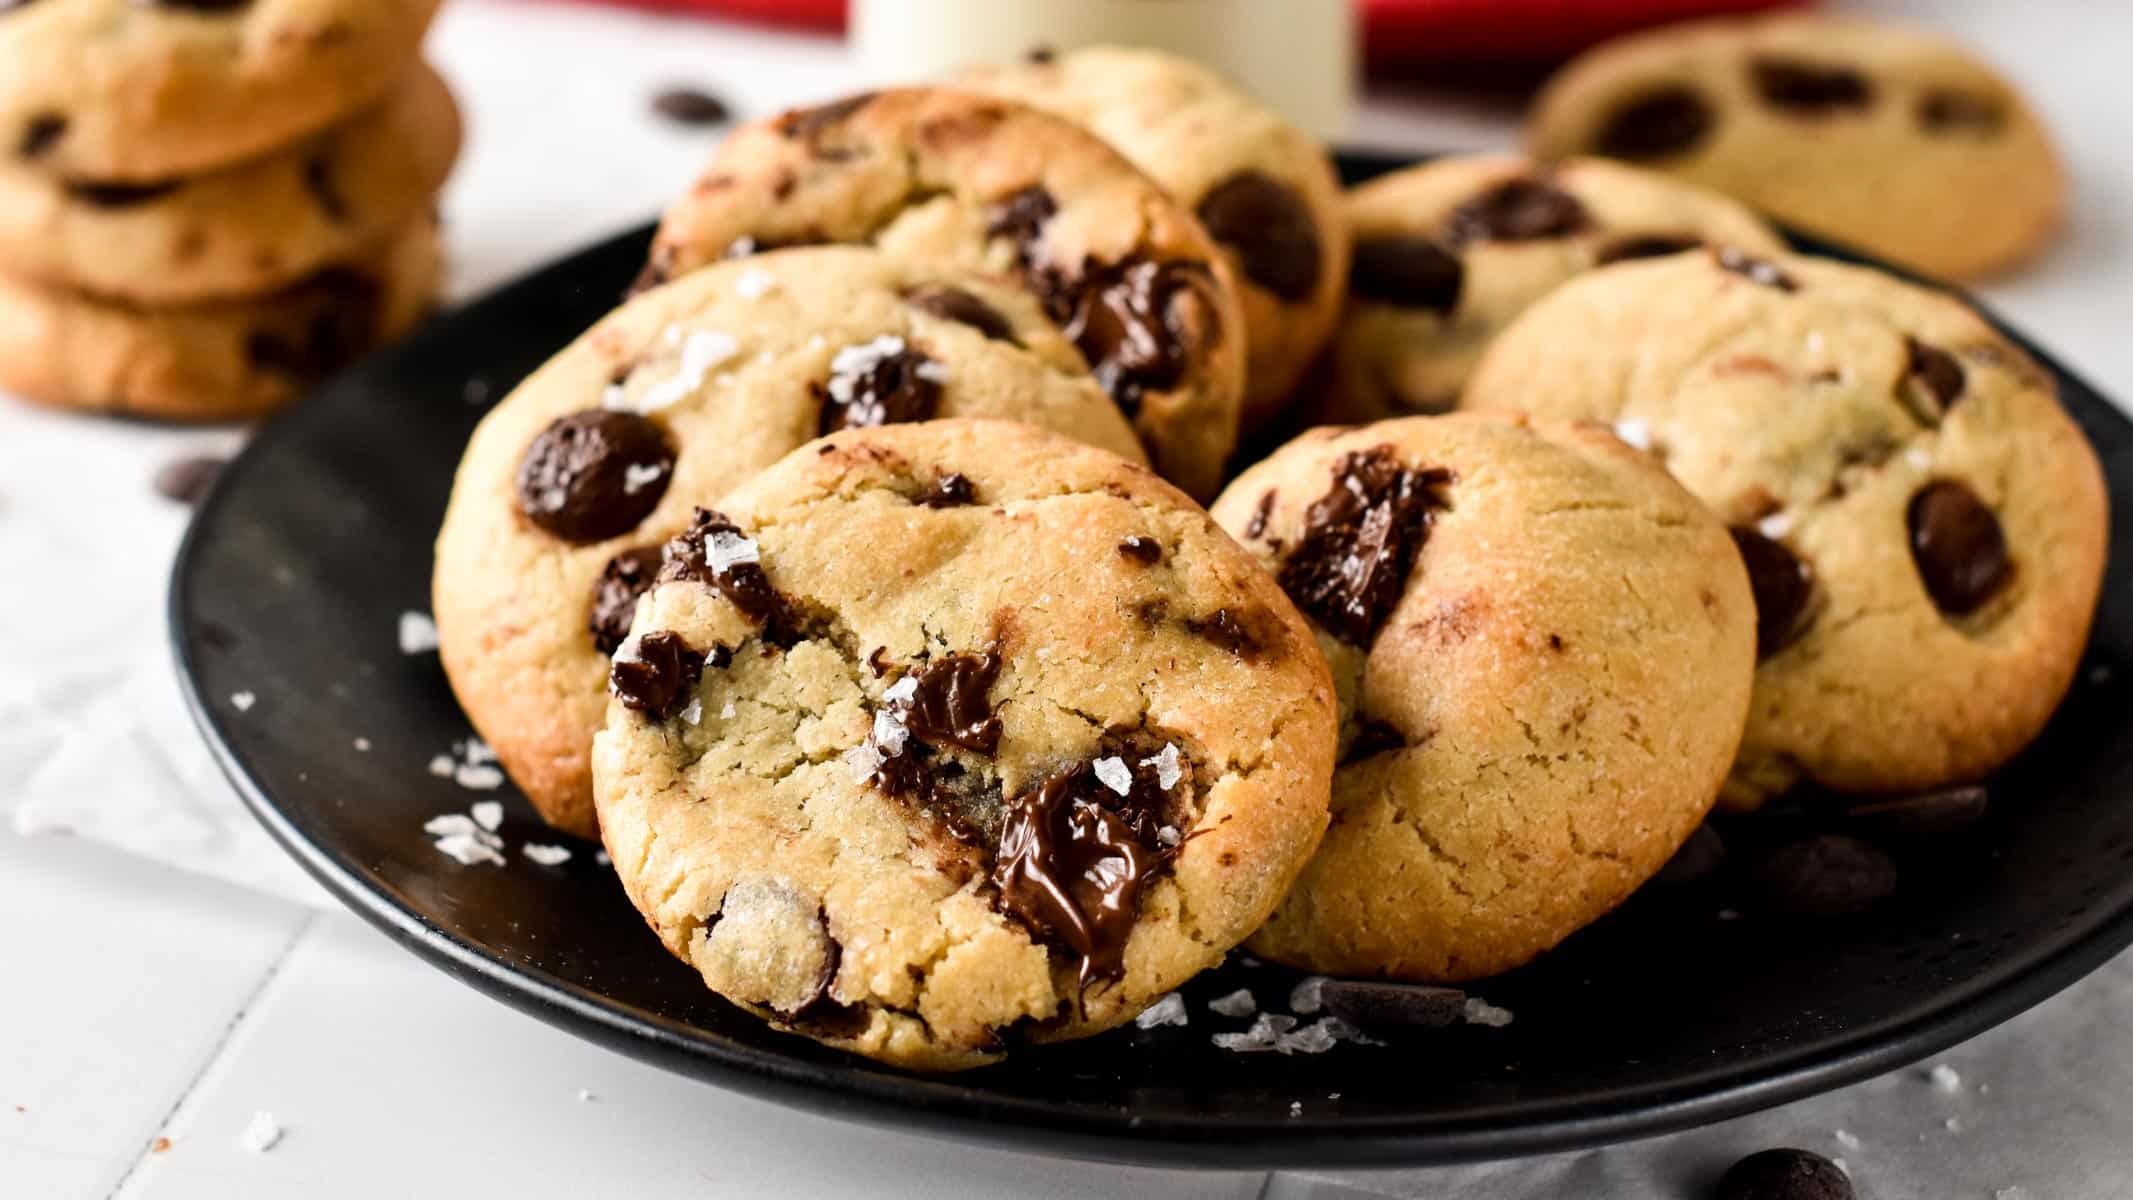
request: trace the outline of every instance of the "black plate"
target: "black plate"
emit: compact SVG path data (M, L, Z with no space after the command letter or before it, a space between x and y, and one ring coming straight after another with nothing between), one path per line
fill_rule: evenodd
M2058 991L2133 939L2133 715L2121 668L2133 639L2133 428L2088 386L2040 354L2104 461L2116 495L2112 563L2088 671L2040 743L1994 782L1994 811L1980 827L1901 856L1905 879L1896 899L1865 916L1806 925L1756 915L1732 878L1640 896L1539 963L1477 989L1517 1015L1509 1028L1456 1027L1406 1044L1291 1058L1216 1051L1207 1035L1244 1024L1210 1017L1200 1001L1245 984L1279 1007L1294 975L1235 962L1190 984L1193 1025L1030 1051L1003 1065L945 1079L908 1076L776 1033L707 993L691 970L666 955L585 844L566 866L457 867L431 847L422 823L479 798L424 768L467 729L433 655L402 657L394 641L398 614L427 608L431 547L458 454L484 407L608 309L637 270L646 237L641 230L590 248L453 314L332 383L260 433L198 513L174 570L172 634L197 718L248 806L305 868L359 914L452 975L555 1025L660 1066L820 1112L1047 1152L1177 1165L1418 1164L1564 1149L1706 1123L1880 1073L1967 1038ZM510 841L552 840L519 797L505 789ZM1761 821L1743 839L1817 819L1811 814ZM238 713L228 697L252 691L257 706ZM1383 161L1350 159L1354 174L1383 168Z

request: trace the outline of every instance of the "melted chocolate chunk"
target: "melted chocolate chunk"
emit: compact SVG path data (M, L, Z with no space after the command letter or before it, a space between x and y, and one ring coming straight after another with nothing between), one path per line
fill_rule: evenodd
M1965 372L1953 355L1912 338L1907 338L1907 375L1921 386L1924 395L1918 396L1920 415L1927 425L1936 425L1962 394L1966 380Z
M1846 822L1864 831L1880 836L1927 837L1944 835L1973 825L1984 817L1989 807L1989 795L1985 786L1965 785L1860 804L1846 811Z
M40 113L30 118L25 125L17 147L17 155L25 160L38 158L51 149L65 133L69 123L67 117L54 113Z
M1372 981L1327 979L1320 986L1320 1002L1328 1014L1363 1028L1376 1030L1397 1029L1442 1028L1462 1022L1468 994L1457 988Z
M1848 1175L1831 1160L1806 1150L1783 1148L1758 1152L1740 1160L1722 1176L1712 1200L1855 1200L1855 1192Z
M1039 262L1038 246L1045 226L1058 211L1056 201L1046 188L1034 184L1012 193L991 205L987 212L987 236L1006 238L1014 244L1018 263L1026 269Z
M988 756L996 752L1002 723L992 710L988 694L1002 667L999 655L989 652L978 654L959 654L937 659L915 668L905 677L916 681L916 690L909 699L895 706L898 717L911 735L935 747L955 746Z
M1998 100L1972 92L1938 87L1926 93L1917 104L1916 117L1920 126L1929 133L1940 135L1958 134L1979 137L1989 137L1999 132L2006 122L2006 109Z
M639 599L653 586L662 562L662 547L644 546L622 551L607 563L595 585L586 626L600 654L611 656L627 637Z
M936 477L932 484L919 496L917 503L926 507L938 509L971 505L975 503L974 487L969 479L960 473L950 473Z
M1003 910L1043 936L1065 945L1079 960L1080 985L1122 976L1124 950L1136 920L1143 888L1168 859L1149 833L1140 832L1155 823L1152 814L1125 806L1133 797L1120 797L1099 779L1091 765L1084 764L1054 774L1007 804L992 878Z
M1623 261L1666 256L1699 248L1704 244L1700 238L1686 234L1643 234L1620 238L1601 248L1596 255L1596 263L1603 266Z
M577 543L599 542L632 529L657 507L671 478L675 455L664 432L652 421L636 414L589 409L556 419L533 440L522 458L516 480L519 509L535 526L558 538Z
M1018 345L1019 341L1009 321L995 309L977 296L965 290L948 284L928 283L911 287L903 295L904 300L911 305L934 316L971 327L990 339Z
M1446 239L1455 247L1473 242L1496 241L1523 241L1562 237L1586 229L1591 221L1585 208L1574 196L1546 182L1520 176L1501 182L1455 208L1446 224Z
M1450 472L1440 469L1415 470L1402 465L1391 445L1346 454L1332 467L1333 487L1307 510L1304 531L1295 550L1280 567L1279 581L1292 600L1334 635L1357 646L1367 647L1399 598L1415 558L1427 536L1432 512L1447 506L1440 490L1450 483Z
M1457 305L1463 289L1464 267L1460 258L1434 239L1408 236L1382 236L1358 240L1354 248L1349 282L1351 293L1367 301L1394 306L1450 313Z
M1999 592L2014 574L2002 528L1995 514L1965 483L1944 479L1929 483L1913 497L1906 512L1912 555L1922 583L1938 608L1948 615L1961 616L1975 611Z
M1858 840L1840 835L1822 834L1785 845L1764 862L1757 876L1764 896L1783 911L1804 916L1835 916L1860 911L1892 894L1897 882L1897 869L1886 854Z
M1812 568L1784 545L1749 527L1734 527L1730 531L1747 569L1757 613L1757 658L1765 660L1794 642L1807 626L1805 619L1814 593L1815 579Z
M345 223L351 219L353 213L334 180L330 161L322 156L313 156L304 163L302 174L304 186L324 213L333 221Z
M1685 87L1670 87L1645 93L1614 111L1595 137L1595 148L1605 156L1634 160L1654 160L1687 153L1703 141L1715 123L1716 115L1710 104L1698 91Z
M1248 660L1256 656L1263 647L1259 638L1235 610L1225 607L1217 610L1206 618L1188 619L1183 623L1188 632L1206 639L1237 657Z
M666 544L658 582L684 580L711 584L747 617L758 624L779 628L790 622L784 601L772 586L751 541L736 524L717 511L696 508L689 527Z
M665 88L655 94L652 100L652 108L659 115L684 126L704 126L722 123L730 119L731 113L729 106L717 96L696 87L679 85Z
M1143 394L1175 388L1193 362L1195 316L1211 328L1215 310L1208 296L1212 278L1203 264L1178 261L1131 260L1115 265L1085 264L1081 278L1070 285L1044 284L1048 307L1053 307L1066 337L1077 346L1098 381L1128 416L1136 414Z
M816 391L822 400L818 429L822 436L844 429L924 421L935 415L942 386L927 370L933 361L904 345L885 353L872 344L844 349L833 361L830 379Z
M1229 248L1236 256L1244 276L1280 298L1293 302L1308 298L1317 286L1322 269L1323 253L1319 232L1308 207L1293 188L1260 171L1247 169L1229 176L1204 195L1195 212L1214 239Z
M226 464L226 459L212 456L190 456L171 461L155 472L151 484L157 492L167 498L188 505L197 504L206 494Z
M70 181L64 186L70 197L92 207L114 209L137 206L171 194L182 185L182 181L169 180L149 183L121 183Z
M1277 498L1277 490L1269 489L1260 496L1245 530L1245 538L1250 539L1257 539L1263 536Z
M1722 269L1746 278L1759 285L1790 293L1798 292L1798 283L1772 263L1749 255L1733 247L1722 247L1715 252L1716 261Z
M1128 560L1146 566L1151 566L1160 562L1163 556L1161 544L1153 538L1136 535L1125 539L1118 544L1118 552Z
M876 93L869 91L815 107L792 110L778 119L777 130L787 138L812 140L829 129L841 123L873 100Z
M699 679L707 658L692 648L678 635L662 629L639 638L633 649L622 651L611 664L610 690L625 706L656 720L665 720Z
M1852 68L1767 55L1755 58L1750 65L1751 80L1760 96L1769 105L1799 116L1819 117L1869 108L1873 99L1873 88L1864 75Z

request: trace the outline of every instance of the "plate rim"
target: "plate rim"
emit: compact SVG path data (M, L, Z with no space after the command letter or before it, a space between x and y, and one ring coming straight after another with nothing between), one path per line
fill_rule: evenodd
M332 380L260 427L191 516L172 565L165 606L166 630L185 707L219 768L252 816L299 866L341 904L431 965L521 1012L643 1062L789 1107L968 1144L1010 1148L1052 1157L1178 1168L1251 1169L1424 1166L1567 1151L1681 1131L1782 1104L1902 1068L1990 1029L2055 995L2133 944L2133 904L2126 904L2042 959L2005 973L1979 975L1937 994L1932 1002L1813 1047L1773 1052L1661 1083L1613 1086L1605 1099L1520 1102L1517 1124L1504 1124L1490 1107L1457 1117L1315 1115L1288 1119L1151 1117L1102 1106L973 1093L950 1076L920 1076L865 1062L815 1062L697 1032L680 1022L640 1015L539 969L519 964L429 921L283 812L254 776L224 717L203 693L190 592L205 539L237 481L300 428L299 413L339 384ZM648 234L645 224L545 261L468 303L485 303ZM2076 381L2123 421L2128 415L2083 378L1959 289L1947 288L2059 377ZM442 336L448 322L448 316L368 361L374 367ZM1343 146L1341 156L1358 163L1390 162L1380 149Z

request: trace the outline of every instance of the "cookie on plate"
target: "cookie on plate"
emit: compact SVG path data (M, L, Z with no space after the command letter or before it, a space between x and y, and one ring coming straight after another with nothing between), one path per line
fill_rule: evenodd
M1131 419L1161 474L1200 499L1213 494L1236 438L1247 336L1228 263L1191 213L1097 137L1062 118L1011 101L939 89L909 89L862 95L744 125L727 139L696 183L668 209L654 241L644 283L673 278L715 260L788 244L865 242L899 255L1021 281L1041 302Z
M266 295L176 307L143 308L66 289L44 288L0 274L0 388L47 405L182 421L225 421L255 417L282 406L318 380L414 326L428 312L440 273L441 259L436 223L425 214L382 246Z
M946 421L842 432L799 450L736 490L677 539L612 668L613 701L593 755L602 835L627 892L671 951L695 967L713 990L789 1031L899 1066L950 1070L993 1060L1018 1044L1078 1038L1117 1025L1221 957L1265 918L1324 830L1336 731L1332 685L1304 623L1270 578L1188 498L1143 468L1022 424ZM967 481L961 503L929 502L948 478Z
M34 0L0 8L0 154L70 180L145 183L194 174L254 157L349 117L379 100L405 75L440 0L257 0L205 3L194 0Z
M1450 409L1484 348L1517 314L1566 279L1603 263L1679 252L1703 244L1731 244L1756 253L1780 252L1785 246L1763 221L1722 195L1603 160L1579 159L1545 170L1511 155L1445 157L1362 184L1348 194L1346 212L1356 243L1349 298L1313 415L1323 422L1348 423Z
M1673 854L1711 808L1740 736L1753 674L1755 612L1747 580L1723 528L1665 472L1600 426L1457 414L1309 432L1238 477L1213 508L1216 519L1264 562L1313 624L1340 693L1342 760L1334 775L1331 829L1294 888L1249 945L1253 953L1326 974L1447 982L1491 975L1524 963L1619 904Z
M1803 779L1848 792L1908 791L1975 779L1999 767L2041 731L2076 672L2100 589L2108 506L2097 457L2058 404L2050 377L1959 300L1866 269L1823 260L1702 253L1607 268L1573 281L1541 301L1499 338L1469 383L1468 406L1610 422L1652 454L1733 529L1757 591L1761 659L1748 728L1724 803L1747 808Z
M1318 143L1210 69L1182 57L1144 48L1096 46L968 71L954 85L1017 99L1066 116L1103 137L1191 209L1226 253L1238 283L1249 349L1242 423L1247 431L1264 425L1285 406L1300 378L1324 346L1340 309L1348 252L1338 177Z
M450 92L435 72L423 65L410 74L382 104L358 118L268 157L219 171L139 185L74 182L10 160L0 160L0 270L37 282L145 304L168 305L255 295L277 289L337 262L349 261L422 215L449 172L460 143L460 120Z
M1548 84L1530 112L1526 134L1529 151L1546 161L1587 153L1625 159L1732 195L1778 219L1930 273L1965 278L2012 266L2038 251L2058 226L2068 185L2038 115L2007 82L1961 47L1924 31L1831 15L1789 14L1680 24L1606 43L1570 64Z
M607 660L628 629L637 598L659 569L661 545L687 525L691 514L796 447L837 428L984 415L1041 424L1130 460L1145 461L1129 425L1033 300L1020 289L856 247L819 247L778 252L711 268L629 302L532 375L486 417L468 444L437 546L433 603L443 662L464 709L513 779L550 823L587 837L596 832L587 754L604 712ZM944 477L940 500L953 501L958 484Z

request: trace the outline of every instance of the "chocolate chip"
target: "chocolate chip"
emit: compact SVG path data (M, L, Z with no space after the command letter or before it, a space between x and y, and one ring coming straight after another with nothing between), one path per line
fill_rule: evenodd
M1563 237L1588 227L1591 221L1583 204L1570 194L1539 179L1516 177L1497 184L1458 206L1447 219L1446 238L1455 247L1482 241L1521 241Z
M684 126L704 126L722 123L730 119L731 113L728 105L717 96L696 87L678 85L665 88L656 93L652 100L652 108L659 115Z
M1852 68L1766 55L1752 59L1749 69L1756 90L1767 104L1799 116L1818 117L1850 110L1863 110L1871 105L1874 91L1865 76Z
M607 563L595 585L587 623L593 642L602 655L611 656L627 637L640 598L653 586L662 562L662 547L644 546L624 550Z
M1215 310L1211 298L1212 278L1203 264L1180 261L1157 262L1144 259L1109 265L1085 263L1080 278L1073 282L1040 284L1066 335L1089 364L1095 377L1128 416L1136 413L1144 393L1175 388L1193 362L1196 322L1211 329Z
M1463 1021L1467 996L1460 988L1357 980L1327 979L1319 987L1320 1002L1328 1014L1360 1027L1373 1030L1439 1028L1453 1025Z
M873 92L863 92L828 104L789 111L778 119L776 128L787 138L812 140L825 131L841 123L873 100L877 94Z
M832 373L826 384L815 389L822 402L817 429L822 436L844 429L924 421L934 416L942 389L932 360L904 345L901 339L887 338L841 350L832 361Z
M1740 1160L1723 1175L1714 1194L1714 1200L1855 1200L1855 1192L1848 1176L1834 1162L1817 1154L1800 1149L1782 1148L1758 1152Z
M1949 88L1937 88L1929 91L1918 102L1916 117L1921 127L1933 134L1957 134L1984 137L1997 133L2006 123L2006 109L1998 100L1972 92Z
M1045 227L1058 211L1056 200L1042 185L1033 185L1016 191L993 203L987 210L987 236L1007 239L1015 246L1017 263L1027 269L1041 261L1038 245Z
M776 627L789 621L784 601L772 586L760 562L760 549L731 520L716 511L696 508L690 526L667 543L658 582L677 580L707 583L718 589L735 607L757 624Z
M1794 842L1776 851L1762 865L1758 877L1764 896L1785 912L1807 916L1836 916L1863 910L1893 893L1897 880L1896 867L1886 854L1852 837L1823 833Z
M1449 313L1457 306L1463 287L1464 268L1462 260L1434 239L1408 236L1383 236L1360 239L1354 247L1349 284L1351 292L1359 298L1380 304Z
M937 747L954 746L989 756L996 751L1002 723L993 712L988 694L1003 664L996 653L950 655L914 668L905 678L916 681L916 690L895 709L904 727L918 740Z
M1188 632L1206 639L1239 658L1249 660L1255 657L1263 648L1260 637L1235 610L1223 607L1204 618L1188 619L1183 623Z
M1968 486L1958 481L1942 479L1928 484L1913 497L1906 512L1912 553L1921 581L1938 608L1957 617L1975 611L2003 588L2014 572L1999 520Z
M375 341L383 293L376 281L350 270L332 269L313 276L284 296L270 328L257 329L246 336L245 353L253 366L304 381L317 380L352 361Z
M314 155L305 161L302 172L304 186L324 213L333 221L345 223L351 220L352 212L333 178L331 162L322 155Z
M937 509L971 505L975 503L974 487L969 479L960 473L950 473L937 477L919 497L917 503L925 507Z
M990 339L1016 345L1020 344L1011 323L994 308L972 293L951 285L939 283L927 283L914 286L903 293L904 300L912 306L939 318L969 326Z
M1664 886L1679 886L1704 880L1714 874L1723 863L1726 853L1723 839L1708 823L1698 827L1653 878L1654 882Z
M1260 171L1248 169L1230 175L1204 195L1195 211L1212 237L1235 253L1244 276L1278 297L1293 302L1308 298L1317 286L1322 269L1323 251L1317 226L1307 205L1292 187Z
M1623 261L1666 256L1699 248L1704 244L1700 238L1685 234L1644 234L1623 237L1605 245L1596 253L1596 263L1603 266Z
M1966 785L1860 804L1848 810L1847 820L1868 832L1885 835L1908 836L1937 836L1971 826L1983 818L1989 806L1988 789L1978 785Z
M1161 561L1163 554L1162 545L1153 538L1135 535L1127 538L1120 542L1117 547L1120 554L1127 559L1145 566L1151 566Z
M662 630L643 635L632 647L619 652L610 668L610 690L622 704L653 719L662 721L671 715L683 695L695 686L707 659L674 633Z
M1746 568L1756 606L1758 659L1766 659L1792 644L1807 627L1806 618L1815 589L1815 573L1806 562L1781 543L1747 527L1734 527L1730 531Z
M535 526L556 537L579 544L601 541L632 529L655 509L668 487L675 461L674 452L661 428L643 415L603 410L586 410L555 419L532 441L522 458L516 480L519 509Z
M1669 87L1642 94L1615 110L1602 126L1595 139L1596 149L1605 156L1635 160L1650 160L1676 156L1694 149L1709 133L1717 118L1711 105L1699 92L1685 87Z
M1084 764L1052 774L1033 789L1011 799L1006 807L992 878L1002 910L1045 938L1064 944L1079 960L1078 978L1084 989L1096 980L1119 978L1124 972L1123 953L1138 916L1141 892L1168 859L1148 831L1156 820L1144 807L1131 804L1142 788L1122 798L1100 780L1091 765Z
M1246 539L1258 539L1263 535L1277 498L1277 490L1270 488L1261 495L1247 524L1244 535Z
M69 124L67 118L59 114L46 112L32 116L25 125L17 147L17 155L25 160L38 158L51 149L65 133Z
M169 499L189 505L197 504L206 494L226 464L226 459L212 456L189 456L170 461L156 471L151 484L159 494Z
M1056 49L1049 45L1038 45L1030 48L1024 55L1025 61L1031 64L1038 65L1050 64L1056 61L1057 55Z
M1909 398L1925 424L1936 426L1962 394L1966 380L1965 372L1953 355L1907 336L1907 378L1916 381L1923 390L1922 394Z
M1715 251L1715 259L1722 269L1749 279L1754 283L1788 293L1798 291L1798 283L1772 263L1749 255L1729 245Z
M1451 482L1450 472L1440 469L1414 470L1402 464L1390 444L1344 455L1332 468L1333 486L1306 511L1303 537L1279 570L1279 581L1292 600L1334 635L1355 645L1367 647L1401 595L1415 558L1426 539L1433 511L1447 506L1441 490Z
M136 184L102 182L70 181L64 186L70 197L92 207L108 209L117 209L137 206L171 194L183 185L181 180L171 180Z
M1407 738L1399 728L1386 721L1365 716L1359 717L1356 732L1343 756L1342 763L1347 763L1406 748L1408 744Z

